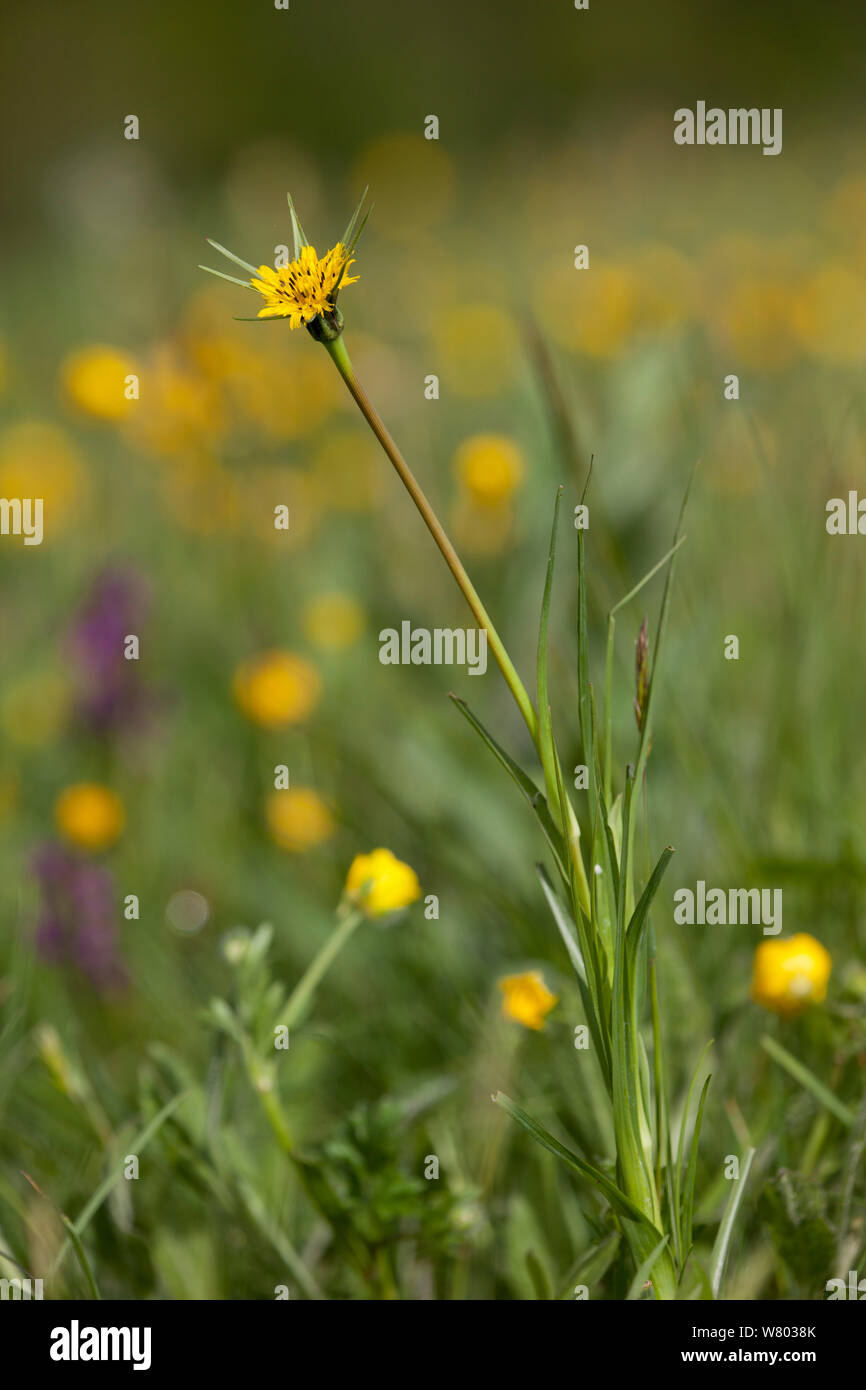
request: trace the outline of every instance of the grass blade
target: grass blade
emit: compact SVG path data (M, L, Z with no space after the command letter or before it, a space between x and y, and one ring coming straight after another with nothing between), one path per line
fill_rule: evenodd
M538 819L564 880L568 884L567 856L561 834L553 822L545 797L532 781L486 729L461 697L451 694L449 698L479 735L501 765L511 776Z
M565 806L559 803L554 767L554 754L548 684L548 631L560 507L563 489L560 485L556 493L540 619L537 655L537 695L539 742L539 753L544 771L548 800L551 806L559 806L560 826L563 836L567 837L567 827Z
M652 1271L658 1257L668 1244L669 1236L665 1235L654 1248L649 1255L640 1265L629 1287L626 1297L626 1301L639 1301L644 1286L650 1279Z
M101 1296L92 1269L85 1252L79 1234L71 1220L65 1214L61 1214L61 1219L86 1279L94 1300L101 1301Z
M597 1186L617 1212L627 1219L654 1230L651 1224L637 1206L607 1175L569 1150L502 1092L497 1092L493 1097L495 1103L504 1109L543 1147L561 1159L574 1171Z
M193 1093L190 1089L173 1097L129 1142L127 1151L140 1154L177 1107ZM109 1174L89 1200L73 1224L76 1234L80 1237L115 1185L122 1177L122 1172L119 1170ZM72 1243L71 1234L56 1256L51 1272L52 1276L57 1272Z
M673 1187L674 1199L672 1218L677 1224L678 1239L683 1258L686 1256L687 1248L685 1244L681 1218L682 1210L682 1184L684 1148L693 1092L707 1053L712 1045L712 1038L703 1048L691 1077L681 1120L676 1157L673 1173Z
M729 1248L738 1212L744 1193L747 1180L756 1151L754 1147L750 1147L744 1156L740 1176L732 1188L712 1252L710 1264L710 1281L713 1298L718 1299L721 1290Z
M681 1227L683 1234L684 1258L687 1258L692 1242L695 1185L699 1144L705 1102L712 1074L706 1077L700 1096L691 1143L683 1197Z
M829 1090L807 1067L770 1036L764 1035L761 1039L761 1044L772 1058L848 1128L853 1127L854 1119L853 1112Z
M551 883L542 865L536 865L537 870L544 894L547 901L572 965L579 980L585 986L586 984L586 971L580 947L572 932L572 924L566 915Z

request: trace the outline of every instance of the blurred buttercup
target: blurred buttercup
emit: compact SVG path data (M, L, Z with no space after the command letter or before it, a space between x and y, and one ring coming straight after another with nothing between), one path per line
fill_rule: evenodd
M823 945L808 933L797 933L793 937L764 941L755 951L752 991L753 1000L767 1009L783 1016L794 1016L812 1004L819 1003L825 999L832 966L831 956Z
M62 836L70 843L84 850L94 852L107 848L119 838L125 827L126 813L120 797L110 788L98 783L80 783L66 787L57 798L54 810L56 824Z
M459 481L476 503L483 506L496 507L509 500L521 483L525 471L523 454L516 444L506 436L495 434L478 434L466 439L457 450L454 459L454 469Z
M415 871L386 848L377 848L369 853L356 856L348 872L345 889L347 899L358 907L369 917L377 917L405 908L421 896L421 886Z
M66 397L80 411L97 419L108 421L120 421L129 410L131 396L127 394L128 378L137 375L136 365L131 357L120 349L104 344L93 344L81 348L65 357L61 367L61 381Z
M276 728L304 721L315 707L321 694L321 681L315 667L302 657L287 651L275 649L261 653L241 663L234 674L233 689L236 702L248 719L266 728Z
M265 816L271 837L280 848L293 853L302 853L312 849L329 839L337 828L334 817L326 804L314 789L307 787L296 787L272 792L266 801Z
M546 1017L559 1000L548 988L539 971L531 971L508 976L499 981L499 988L503 994L502 1009L503 1016L532 1030L539 1031L544 1027Z

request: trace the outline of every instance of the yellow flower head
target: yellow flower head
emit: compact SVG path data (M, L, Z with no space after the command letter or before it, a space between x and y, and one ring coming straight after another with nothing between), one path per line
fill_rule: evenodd
M243 661L236 671L233 680L234 697L242 712L253 722L267 728L276 728L303 721L317 704L321 691L321 682L315 667L304 658L287 651L270 650Z
M509 437L493 434L479 434L465 440L454 456L454 468L458 478L473 501L482 506L497 507L509 499L521 482L524 474L524 462L522 452Z
M250 284L265 298L265 306L258 311L258 318L288 317L291 330L306 324L319 316L334 311L337 290L358 281L359 276L349 276L344 273L354 262L341 242L319 259L313 245L302 246L299 258L278 269L262 264L258 269L258 278L252 278Z
M542 1030L545 1018L558 1001L558 996L554 995L546 986L540 972L531 971L506 977L499 981L499 987L503 994L502 1012L505 1017L534 1030Z
M812 1003L819 1003L824 1000L832 967L831 957L823 945L808 933L799 933L791 937L764 941L755 952L751 995L754 1001L771 1011L787 1017L795 1016Z
M67 356L62 365L61 378L64 390L71 402L83 412L98 419L116 421L122 419L130 409L130 398L126 395L127 377L137 374L137 366L127 354L111 346L99 344L83 348Z
M291 329L305 325L318 341L333 341L342 330L342 316L336 305L338 292L345 286L356 282L359 277L345 274L354 261L353 254L370 212L361 216L366 194L366 189L340 241L321 258L305 236L290 194L288 198L293 238L294 258L287 266L277 268L262 264L257 268L209 238L209 244L230 260L247 271L252 278L243 280L205 266L199 268L258 293L265 299L265 306L258 311L257 319L288 318Z
M99 851L113 844L123 831L126 818L122 801L111 788L95 783L80 783L64 788L55 802L54 814L59 831L67 841L86 851Z
M312 788L298 787L272 791L266 802L265 815L268 828L273 840L280 848L293 853L303 853L312 849L325 841L334 833L336 826L332 813L318 794Z
M369 853L356 856L351 865L346 880L345 891L347 898L361 908L368 917L377 917L406 907L421 896L421 887L415 871L407 864L397 859L389 849L377 848Z

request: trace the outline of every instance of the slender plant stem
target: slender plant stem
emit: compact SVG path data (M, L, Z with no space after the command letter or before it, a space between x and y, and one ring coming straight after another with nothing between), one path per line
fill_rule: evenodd
M339 918L334 929L310 964L289 998L280 1016L279 1024L289 1029L296 1023L321 980L338 954L364 917L360 911L354 910Z
M515 668L491 620L453 545L408 465L356 375L342 337L323 342L355 401L398 474L443 556L479 625L487 635L487 640L536 746L538 742L538 722L535 710Z

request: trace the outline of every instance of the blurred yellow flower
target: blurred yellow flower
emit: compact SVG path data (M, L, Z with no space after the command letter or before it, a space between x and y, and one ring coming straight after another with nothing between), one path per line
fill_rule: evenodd
M421 887L415 871L407 864L397 859L389 849L377 848L369 853L357 855L351 865L346 879L345 892L348 899L361 908L367 916L377 917L406 907L421 896Z
M315 667L303 657L288 651L275 649L263 652L247 659L238 666L233 678L233 691L238 706L251 721L267 728L277 728L304 721L310 714L321 696L321 680Z
M509 437L496 434L477 434L465 440L454 455L453 466L458 479L475 502L483 506L496 507L510 498L523 479L525 468L522 451Z
M65 432L56 426L38 421L24 421L11 426L0 433L0 497L39 497L43 499L46 539L56 535L59 528L73 517L88 493L88 479L81 457Z
M778 369L788 365L797 354L798 348L793 332L792 295L787 284L771 280L745 280L733 286L719 307L719 317L723 331L739 363L747 367Z
M638 279L633 272L620 265L591 264L589 269L577 270L569 266L558 266L545 275L538 287L536 295L536 310L543 327L560 346L601 359L614 359L626 351L640 320L641 295Z
M361 278L344 273L354 262L341 242L337 244L320 259L312 245L301 247L299 258L282 267L274 268L269 265L259 265L257 277L249 281L265 300L265 305L256 313L259 318L288 317L290 329L303 326L317 317L333 310L336 293Z
M219 385L183 358L174 345L169 344L158 347L147 367L146 388L147 409L132 412L129 417L129 425L149 450L169 456L200 454L203 445L220 437L226 427L226 407Z
M348 647L358 640L365 627L365 617L363 608L351 595L337 592L319 594L309 600L303 612L303 624L305 635L310 642L323 649L338 650Z
M866 280L840 263L830 263L819 270L807 283L794 301L792 312L794 328L804 346L815 356L837 364L846 364L861 360L866 354Z
M303 853L321 844L333 835L336 825L333 815L319 795L312 788L298 787L272 792L266 800L265 817L271 837L280 848L290 852Z
M442 310L434 317L433 336L437 360L441 361L443 375L456 395L466 397L490 395L503 391L510 385L514 377L519 356L517 335L512 318L499 305L466 302Z
M755 953L751 994L754 1001L771 1011L784 1016L794 1016L811 1004L824 1001L832 966L831 957L823 945L808 933L799 933L789 938L767 940L761 943Z
M88 851L99 851L113 844L123 831L126 819L123 803L117 794L109 787L96 783L81 783L67 786L56 799L54 810L56 823L62 836L76 846Z
M499 987L503 994L502 1012L505 1017L533 1030L542 1030L546 1016L558 1002L558 998L546 986L540 972L532 971L506 977L499 981Z
M39 747L51 743L61 732L69 710L70 694L68 685L59 674L47 672L40 672L22 677L6 689L0 702L0 723L7 738L13 742L25 747Z
M138 374L137 365L129 355L114 347L102 343L84 347L68 355L61 364L61 381L66 396L82 412L102 420L115 421L124 417L135 402L127 398L127 377Z

